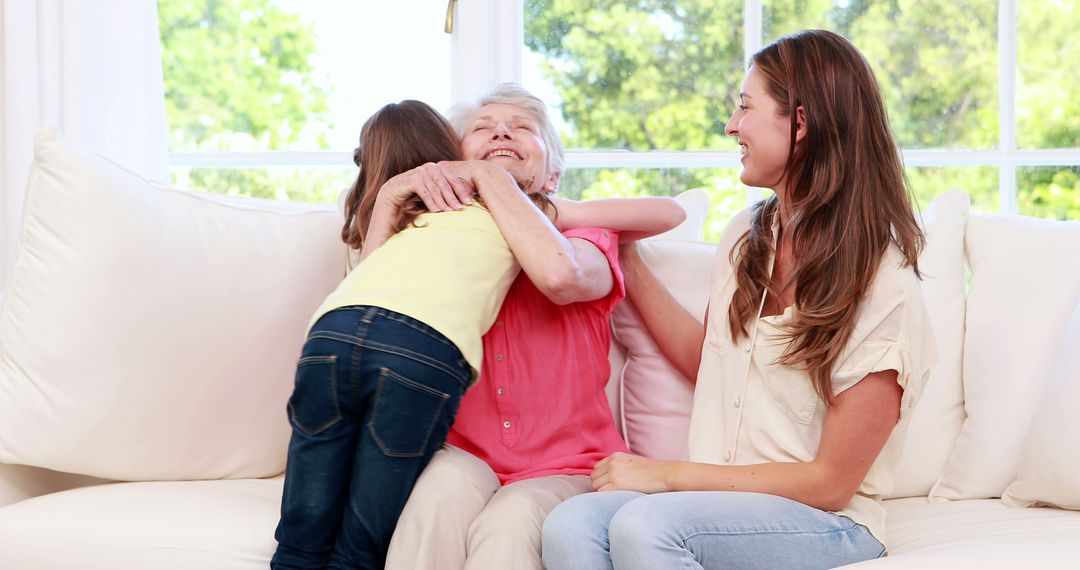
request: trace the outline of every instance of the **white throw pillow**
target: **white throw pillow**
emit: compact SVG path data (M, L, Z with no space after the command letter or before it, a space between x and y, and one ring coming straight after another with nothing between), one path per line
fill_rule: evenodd
M972 275L967 304L963 370L966 419L946 469L930 493L931 500L956 500L1000 497L1007 485L1015 479L1024 438L1060 352L1065 328L1080 297L1080 264L1075 262L1080 245L1080 222L1049 221L1015 216L970 215L964 240Z
M963 191L953 190L935 196L922 215L922 226L926 232L927 244L919 259L920 269L923 275L922 288L924 300L934 333L939 359L930 376L922 395L911 414L903 452L895 476L895 487L887 498L926 496L944 469L965 418L962 375L965 305L964 233L969 211L969 198Z
M673 197L682 207L686 213L686 218L681 224L670 230L652 237L647 241L674 240L700 241L710 205L709 197L705 190L699 188L687 190Z
M312 312L341 279L345 249L338 237L341 218L332 205L295 204L188 192L153 184L99 156L69 147L54 131L43 131L37 138L20 237L0 321L0 461L121 480L245 478L271 476L283 470L289 431L284 405L292 389L295 366Z
M1080 303L1073 312L1053 375L1030 427L1023 448L1017 478L1006 490L1002 498L1007 505L1015 507L1026 507L1038 504L1044 504L1080 511L1080 417L1077 408L1080 403Z

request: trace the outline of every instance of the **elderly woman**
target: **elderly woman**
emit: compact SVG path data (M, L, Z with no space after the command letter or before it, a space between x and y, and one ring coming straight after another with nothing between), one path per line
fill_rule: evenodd
M557 211L554 223L522 193L507 193L484 201L523 270L511 287L492 328L483 338L483 364L478 382L465 395L446 447L437 453L420 478L399 521L387 560L387 568L541 568L540 530L547 513L565 499L592 490L588 476L598 460L626 448L615 427L603 389L610 372L608 360L610 310L624 297L617 244L666 231L685 219L683 209L671 198L610 199L581 202L550 198ZM502 84L473 105L457 107L450 118L462 139L463 158L499 164L530 191L540 190L552 197L557 189L563 169L563 149L543 102L515 84ZM472 192L447 165L431 164L419 169L409 184L384 187L382 204L390 211L416 193L432 211L457 209L471 201Z

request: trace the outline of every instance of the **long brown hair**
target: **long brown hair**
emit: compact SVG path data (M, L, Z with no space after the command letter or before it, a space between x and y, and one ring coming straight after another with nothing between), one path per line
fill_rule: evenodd
M774 288L769 275L768 261L775 251L771 226L780 206L776 195L754 205L750 230L739 239L731 253L738 285L727 313L732 339L748 333L746 323L756 316L764 292L777 297L793 282L796 310L794 320L785 327L789 343L778 362L806 369L821 400L832 404L831 373L855 326L858 305L868 291L890 243L896 244L908 265L921 277L916 260L926 242L914 214L900 155L889 126L884 101L869 64L846 38L824 30L808 30L781 38L753 55L751 64L764 76L769 94L778 104L780 116L790 117L790 151L782 180L787 181L785 199L793 215L782 230L792 236L794 266L789 282ZM796 146L797 107L805 109L806 137Z
M341 235L343 241L351 247L358 249L362 247L379 190L387 181L397 175L430 162L461 160L460 140L446 119L428 105L417 100L406 100L399 103L391 103L381 108L366 121L361 130L360 145L354 152L354 160L361 169L347 196L344 205L345 221ZM413 195L402 206L394 223L394 231L400 231L413 222L418 215L427 211L419 195Z

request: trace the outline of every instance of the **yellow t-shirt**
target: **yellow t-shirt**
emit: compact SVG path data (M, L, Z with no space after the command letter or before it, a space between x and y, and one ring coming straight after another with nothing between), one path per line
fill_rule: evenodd
M458 211L421 214L415 224L396 234L359 264L327 298L314 314L311 324L333 309L354 305L377 306L403 314L425 323L444 335L457 346L474 371L474 378L478 375L482 360L482 336L491 326L510 286L520 268L489 212L477 204Z
M727 256L737 238L750 228L750 217L745 210L730 223L718 250L714 271L708 322L694 398L689 435L689 460L722 465L744 465L775 462L810 462L816 457L828 409L813 388L809 375L803 370L777 363L787 344L785 325L792 321L797 307L790 307L781 315L760 317L748 325L750 337L731 338L726 317L736 287L734 267ZM859 305L854 329L832 372L832 392L837 396L874 371L897 370L897 381L903 390L899 423L850 502L839 513L866 527L886 547L885 512L879 501L893 490L894 472L901 456L911 410L922 392L937 355L929 320L922 300L920 284L911 267L902 267L903 255L891 244L882 260L869 291Z

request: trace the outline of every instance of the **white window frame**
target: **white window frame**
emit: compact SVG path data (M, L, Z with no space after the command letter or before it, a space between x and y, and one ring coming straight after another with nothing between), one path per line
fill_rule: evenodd
M1080 149L1017 149L1015 112L1016 84L1016 17L1018 0L998 0L999 100L999 148L982 150L929 149L901 151L907 167L994 167L999 171L999 213L1017 214L1017 168L1031 166L1080 166ZM470 99L495 83L521 80L524 45L524 4L522 0L456 0L452 45L452 73L451 98L454 103ZM736 168L740 165L738 152L682 151L615 151L567 150L567 168ZM171 165L210 168L242 168L276 166L339 166L352 162L352 151L270 151L266 152L173 152L170 158ZM743 0L744 62L763 45L763 0ZM760 189L746 188L746 202L750 204L760 199Z

